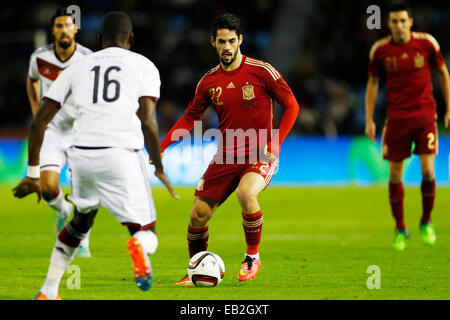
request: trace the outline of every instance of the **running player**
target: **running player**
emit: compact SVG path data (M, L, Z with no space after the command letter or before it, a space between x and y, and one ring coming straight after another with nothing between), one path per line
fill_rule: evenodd
M404 3L396 3L390 8L388 23L391 34L375 43L370 52L369 76L366 93L366 122L365 133L371 140L375 141L376 128L373 117L379 84L380 75L382 71L386 73L388 103L387 110L387 118L383 131L382 145L383 157L389 161L390 172L389 181L389 199L393 216L396 222L395 235L393 246L394 250L404 250L409 234L405 225L403 204L404 192L402 181L403 160L411 156L412 143L416 144L413 152L419 155L422 171L422 180L421 187L423 210L420 225L423 243L430 246L435 245L436 235L431 218L435 195L435 184L434 162L438 147L438 139L436 125L436 103L432 94L433 89L430 68L436 69L439 77L446 104L446 113L444 119L445 127L450 131L450 85L449 74L438 43L430 34L418 32L411 32L413 21L409 7Z
M255 278L260 268L259 248L263 221L261 209L258 202L258 195L268 186L278 165L279 146L290 131L298 115L299 106L291 90L277 70L268 63L245 56L239 51L243 40L239 19L233 14L224 14L213 21L210 41L217 53L220 64L205 74L198 84L194 97L183 115L160 143L162 151L182 137L181 131L185 134L194 127L194 121L200 118L208 106L212 105L219 117L219 128L222 137L219 143L218 151L196 188L193 207L191 211L187 237L190 256L207 249L209 234L208 222L218 207L236 190L238 199L242 209L243 227L247 246L242 267L238 275L238 281L245 281ZM277 133L271 134L274 127L274 100L278 101L285 110ZM190 277L186 276L175 284L182 285L191 285ZM242 135L232 136L240 131Z
M54 43L37 49L31 56L26 84L27 92L33 115L37 112L41 99L47 92L53 82L58 76L60 72L85 55L90 54L90 50L75 42L75 36L78 30L66 8L59 8L52 18L52 33L55 39ZM67 161L67 150L73 143L72 127L74 116L73 108L69 106L60 111L50 123L46 131L40 157L40 180L42 195L46 204L57 212L55 230L55 238L67 222L72 210L72 205L64 199L63 193L59 187L60 174ZM90 257L89 242L88 236L81 243L77 257ZM66 104L71 105L70 100Z
M155 163L156 175L167 186L174 197L178 198L164 173L160 155L156 107L160 92L160 81L159 72L152 62L143 56L129 51L133 38L132 25L128 16L118 12L107 14L102 23L102 37L103 49L76 61L61 73L44 97L44 101L31 124L29 136L29 161L28 174L13 191L16 197L21 198L32 192L36 192L40 200L39 165L39 153L47 123L61 110L68 107L63 102L70 94L78 115L74 122L74 146L69 149L69 161L72 172L72 193L69 197L75 207L73 219L60 232L54 246L46 279L35 300L58 299L58 289L61 278L71 262L80 243L92 226L99 207L104 207L123 224L127 226L132 237L128 241L128 248L134 267L135 280L140 289L147 290L152 286L153 275L149 255L154 253L159 243L155 231L156 214L149 184L149 165L141 151L145 145Z

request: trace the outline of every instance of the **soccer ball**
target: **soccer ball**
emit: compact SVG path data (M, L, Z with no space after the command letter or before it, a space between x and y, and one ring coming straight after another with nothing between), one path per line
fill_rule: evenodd
M212 252L208 251L203 251L196 254L190 259L187 270L188 276L195 286L200 287L213 287L218 285L222 280L224 276L225 272L225 266L222 259L216 254Z

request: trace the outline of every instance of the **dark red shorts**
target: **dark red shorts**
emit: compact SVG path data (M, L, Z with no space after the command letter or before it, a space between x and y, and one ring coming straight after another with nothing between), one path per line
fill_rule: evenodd
M278 165L278 159L270 162L262 161L252 164L218 164L214 162L210 164L198 184L194 195L198 197L203 197L218 201L219 204L223 203L238 186L241 178L247 173L254 172L261 175L265 180L265 186L267 187L271 181L274 173L277 171Z
M410 117L412 118L396 119L388 119L385 124L383 131L382 144L383 158L390 161L399 162L411 156L413 142L415 146L413 152L416 154L427 154L432 153L436 154L438 150L438 140L436 124L436 120L428 117Z

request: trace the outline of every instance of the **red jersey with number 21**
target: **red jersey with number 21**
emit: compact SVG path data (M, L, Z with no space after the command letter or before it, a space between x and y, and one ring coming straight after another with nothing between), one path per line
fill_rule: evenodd
M368 74L372 77L379 77L382 71L386 72L388 108L387 109L387 115L388 119L415 117L417 116L426 117L432 117L436 118L436 102L432 95L433 89L432 85L430 67L436 68L440 68L445 62L438 43L432 36L426 33L415 32L411 32L411 38L409 42L404 44L398 44L393 41L392 36L386 37L376 42L373 46L370 53L370 60Z

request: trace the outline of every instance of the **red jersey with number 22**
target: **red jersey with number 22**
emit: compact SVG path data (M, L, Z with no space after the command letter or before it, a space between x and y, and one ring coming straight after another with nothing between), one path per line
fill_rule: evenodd
M226 143L227 129L248 131L254 128L256 135L252 138L259 138L260 129L266 129L268 142L271 138L271 130L275 129L274 106L274 100L282 105L294 95L291 90L277 70L268 63L258 60L243 56L243 60L237 69L230 71L226 71L219 65L207 72L199 82L194 96L185 112L184 117L192 121L200 118L208 106L212 105L217 113L219 121L218 126L223 138L219 143L218 153L232 153L237 154L237 150L245 149L245 154L249 153L249 140L234 143L227 147ZM161 143L162 151L172 143L169 132ZM257 149L261 150L266 145L259 145Z
M388 105L387 110L387 117L391 119L398 118L404 118L420 116L423 117L432 117L436 118L436 103L432 94L433 89L432 85L430 67L440 68L445 62L440 50L438 42L430 35L426 33L411 32L411 38L409 42L404 44L398 44L393 41L392 36L386 37L376 42L373 46L370 53L370 60L368 74L372 77L379 77L382 71L386 71Z

